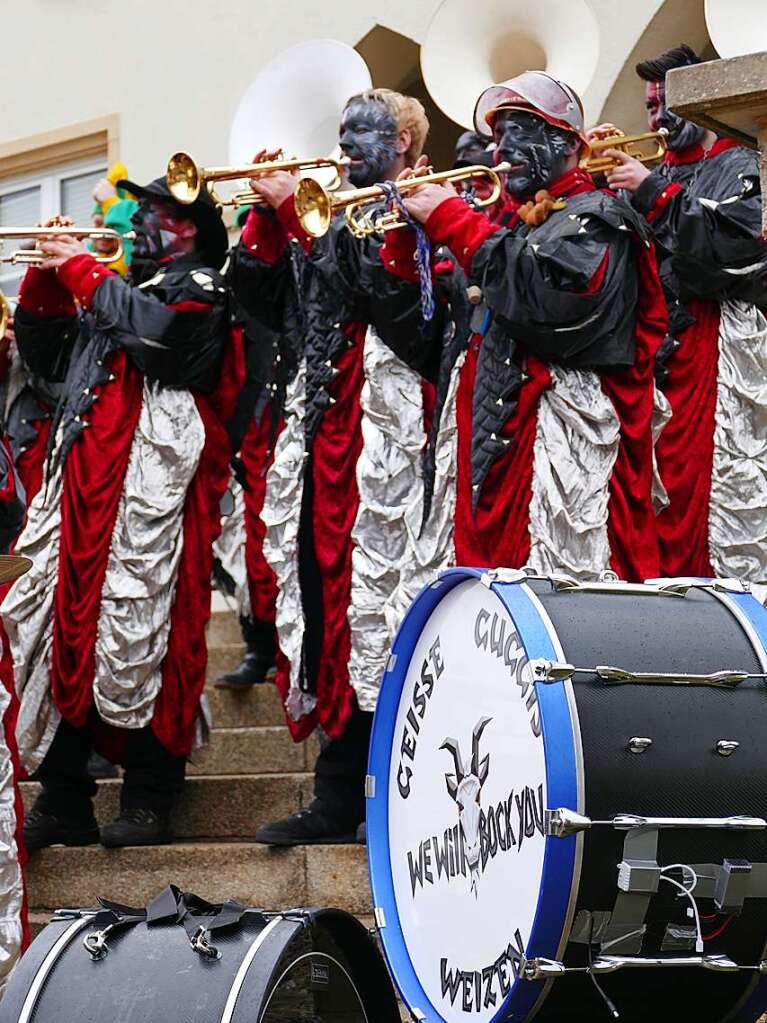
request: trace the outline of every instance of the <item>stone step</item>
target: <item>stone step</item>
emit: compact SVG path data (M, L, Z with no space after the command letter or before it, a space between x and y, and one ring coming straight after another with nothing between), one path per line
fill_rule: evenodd
M304 773L194 776L188 779L173 818L175 835L179 839L250 839L259 825L287 816L311 801L312 775ZM97 819L101 825L111 820L118 814L120 779L111 779L99 782L99 791L95 801ZM39 791L37 783L22 783L25 806L29 807Z
M251 687L244 692L215 688L211 683L206 687L205 692L208 699L213 727L219 729L279 725L285 725L285 715L279 695L273 684L267 683Z
M218 611L212 613L207 628L207 641L209 649L224 645L234 644L243 642L238 616L232 611Z
M208 656L206 677L208 682L213 682L222 674L231 670L239 665L245 653L245 645L241 642L231 644L225 644L215 647L208 647Z
M192 756L187 768L188 775L239 775L302 772L314 769L314 759L307 760L307 754L312 754L307 743L294 743L286 726L261 726L220 729L214 728L211 732L209 745Z
M43 911L63 906L90 906L99 895L131 905L144 905L170 882L213 902L233 897L253 906L278 909L300 906L335 906L364 917L372 914L365 851L363 846L314 846L279 849L248 843L177 843L169 846L139 847L112 850L96 846L81 848L54 847L31 854L27 872L29 905L41 921Z

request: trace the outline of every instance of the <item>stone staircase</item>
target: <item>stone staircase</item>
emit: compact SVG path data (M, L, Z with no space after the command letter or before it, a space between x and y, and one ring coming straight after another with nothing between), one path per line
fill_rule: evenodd
M337 906L370 920L371 909L364 848L355 846L319 846L275 850L249 841L260 824L281 817L307 803L311 793L311 773L317 749L313 741L295 745L289 736L276 690L268 684L242 694L212 688L212 679L240 661L243 650L235 614L215 611L209 626L208 694L213 724L210 746L189 765L186 789L175 816L176 842L171 846L109 850L98 846L75 848L54 847L31 854L27 873L28 895L34 933L57 907L91 905L99 894L132 905L141 905L171 882L215 902L232 896L252 905L275 909L307 905ZM101 824L111 819L118 809L119 780L100 781L95 811ZM35 783L23 783L25 803L30 806L36 792Z

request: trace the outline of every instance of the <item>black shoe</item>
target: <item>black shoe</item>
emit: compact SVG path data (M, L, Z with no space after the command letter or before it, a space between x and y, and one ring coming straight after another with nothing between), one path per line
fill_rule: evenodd
M99 830L95 818L80 820L73 820L47 813L33 807L25 816L23 828L23 835L26 848L31 851L59 844L67 846L85 846L99 843Z
M87 772L90 777L94 779L99 779L114 778L118 776L118 770L116 766L104 757L93 751L89 758L87 766Z
M173 840L169 814L161 814L146 808L127 808L122 810L118 818L101 828L101 844L108 848L170 844Z
M367 845L366 828L366 823L364 820L358 827L356 833L356 840L357 844Z
M214 683L215 687L242 691L254 685L264 683L273 680L276 672L272 655L267 658L255 651L248 651L240 664L231 671L221 675Z
M308 808L300 810L286 818L260 827L257 831L255 837L256 842L277 846L288 846L322 844L355 844L357 824L339 820L327 812L319 800L314 800Z

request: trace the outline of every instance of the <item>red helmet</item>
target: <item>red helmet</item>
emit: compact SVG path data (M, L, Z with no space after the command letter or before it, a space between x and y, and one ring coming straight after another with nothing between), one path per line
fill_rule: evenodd
M585 134L583 105L577 94L569 86L543 71L526 71L520 75L486 89L480 96L475 106L474 119L475 131L488 137L491 133L495 116L501 109L515 109L534 113L552 125L576 134L588 148L588 141Z

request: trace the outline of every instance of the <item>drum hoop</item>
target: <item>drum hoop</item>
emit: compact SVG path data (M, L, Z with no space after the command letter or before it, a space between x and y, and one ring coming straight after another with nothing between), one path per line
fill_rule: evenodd
M371 738L368 771L375 783L367 785L367 848L370 883L383 951L396 985L415 1018L442 1018L425 993L411 960L398 915L387 836L390 758L400 697L414 649L425 624L437 606L458 584L474 579L487 584L480 569L456 568L445 571L419 594L399 628L381 685ZM568 694L569 683L558 682L537 688L544 744L549 805L577 808L582 805L583 775L579 733ZM528 955L554 957L567 936L568 922L580 879L579 841L574 837L563 839L548 836L546 842L539 900L527 949ZM528 659L557 657L551 622L540 613L540 605L531 590L520 582L490 582L489 586L515 622ZM512 1012L524 1016L538 1006L546 990L545 982L519 981L513 987L489 1023L498 1023Z

